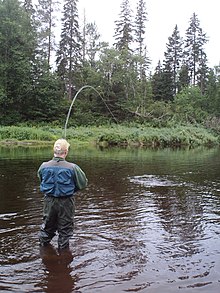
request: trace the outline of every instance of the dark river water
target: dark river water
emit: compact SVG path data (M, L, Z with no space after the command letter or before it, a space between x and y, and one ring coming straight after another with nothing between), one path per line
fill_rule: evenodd
M57 237L52 241L53 247L40 249L38 242L38 233L42 219L43 196L39 191L39 183L36 174L39 165L52 157L50 149L46 148L2 147L0 153L0 292L97 293L143 292L150 293L220 293L220 149L164 150L128 149L112 149L98 150L94 148L71 150L68 159L80 165L86 173L89 180L88 187L76 195L76 210L74 235L70 243L71 253L59 254L57 250Z

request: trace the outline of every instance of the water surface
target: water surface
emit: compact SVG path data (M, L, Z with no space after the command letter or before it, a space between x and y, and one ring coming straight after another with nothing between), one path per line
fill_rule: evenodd
M42 218L43 198L39 191L39 184L36 172L41 162L51 158L51 149L27 148L0 148L0 201L0 292L41 292L110 293L133 292L160 293L195 292L216 293L220 291L220 151L215 149L177 150L111 149L102 150L90 149L71 150L68 159L80 165L86 173L89 180L89 186L76 196L76 211L74 236L71 240L69 253L58 254L56 237L49 248L39 249L37 236Z

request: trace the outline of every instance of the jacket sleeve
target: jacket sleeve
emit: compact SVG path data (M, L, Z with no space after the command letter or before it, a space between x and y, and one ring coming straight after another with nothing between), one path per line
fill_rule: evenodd
M44 166L45 162L43 162L40 166L37 172L37 176L41 182L42 179L42 167Z
M77 190L75 191L83 189L88 185L88 179L87 179L85 174L82 170L78 165L74 165L75 177L75 182Z
M41 182L41 165L37 172L37 176Z

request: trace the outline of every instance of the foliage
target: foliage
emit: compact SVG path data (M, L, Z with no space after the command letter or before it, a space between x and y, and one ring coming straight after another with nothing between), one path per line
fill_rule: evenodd
M28 97L27 92L31 91L32 85L31 72L33 61L33 57L35 46L35 36L34 32L30 30L30 20L25 11L16 0L4 1L0 2L0 20L1 18L0 27L0 90L1 94L0 103L0 113L3 119L2 120L13 122L13 116L16 122L23 118L22 111L23 106L25 107L28 102Z
M9 126L5 127L0 127L0 139L2 140L6 140L15 139L20 141L25 140L33 140L46 141L50 141L55 139L55 135L53 133L36 128L32 127L24 127L12 126Z
M79 29L78 17L77 2L76 0L64 0L64 4L62 20L61 38L60 39L59 48L57 52L57 61L56 59L57 66L57 70L58 74L63 82L63 87L64 93L67 93L70 100L72 99L72 95L73 89L76 87L75 82L76 84L75 74L73 74L73 71L77 71L78 65L81 60L81 53L82 53L80 49L81 45L81 37Z
M182 46L183 42L178 29L177 25L176 25L173 32L172 36L168 38L167 49L167 50L164 54L165 58L164 63L164 67L166 71L170 72L170 82L169 82L171 86L170 93L170 99L171 101L173 97L178 91L178 82L180 67L182 63L183 55L183 51Z
M39 45L38 50L39 48L40 53L45 59L47 61L48 69L50 68L51 62L51 57L52 51L55 46L55 32L54 34L55 21L57 21L56 17L58 1L56 0L38 0L38 5L37 9L38 13L38 35Z
M93 143L104 146L135 146L158 147L179 147L183 146L216 145L219 143L218 136L212 134L203 128L178 126L179 127L173 127L165 128L167 127L157 128L151 127L138 124L134 125L126 125L109 124L101 127L90 126L92 127L71 127L67 129L67 139L71 141ZM10 140L14 139L21 140L53 141L65 135L63 129L47 126L41 127L21 127L9 126L7 127L0 127L0 140Z
M35 1L27 0L1 0L0 5L0 105L1 125L16 125L20 123L40 124L44 123L57 124L63 123L73 98L83 85L92 85L97 91L85 89L74 105L72 114L69 120L69 126L82 125L96 125L109 124L113 122L113 115L119 123L137 122L154 127L171 127L176 124L187 125L205 125L213 130L213 124L209 121L218 121L220 113L220 90L219 67L210 70L207 65L207 57L204 49L207 39L200 25L197 15L193 14L190 20L185 39L180 37L177 25L168 40L163 62L159 61L155 72L150 72L150 61L147 51L148 43L145 39L147 15L146 4L144 0L137 0L136 13L131 10L129 0L121 0L120 15L115 22L114 47L102 40L95 22L87 23L85 17L83 26L80 25L78 11L78 0L65 0L62 11L61 32L59 45L57 50L53 47L54 21L55 8L59 1L53 0L48 1L42 0ZM56 63L50 68L51 55L56 56ZM124 142L124 135L120 133L115 140Z
M131 50L131 45L133 40L133 36L132 31L133 31L132 14L130 6L129 0L122 0L121 7L120 16L119 20L114 21L116 25L115 30L115 35L114 35L116 42L114 47L120 51L127 51Z
M203 107L205 99L203 95L201 93L199 88L197 87L194 87L190 88L186 88L176 95L173 105L174 107L174 113L175 111L174 117L175 121L179 122L183 124L189 124L187 123L196 124L201 123L206 120L207 114L207 113Z
M146 8L145 1L141 0L139 0L137 6L137 11L135 19L134 27L135 33L135 41L136 41L138 45L137 50L139 54L139 56L142 56L144 48L144 36L146 31L145 30L145 24L147 20L147 13Z
M128 128L124 127L114 128L108 128L108 130L99 136L98 142L105 142L111 145L134 145L134 144L153 147L166 147L175 146L173 147L188 145L194 146L197 145L208 145L217 144L218 139L203 129L200 129L193 127L163 128L159 129L150 127L143 127L138 128Z
M203 92L205 87L205 83L207 71L207 58L206 54L204 50L204 46L208 40L206 35L200 26L200 22L197 15L194 12L190 19L190 23L186 33L185 49L184 53L187 66L189 71L190 81L192 85L200 84L200 89L203 94Z

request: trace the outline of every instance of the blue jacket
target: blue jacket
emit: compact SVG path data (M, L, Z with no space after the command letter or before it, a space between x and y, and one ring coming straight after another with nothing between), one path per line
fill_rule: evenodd
M66 197L73 196L75 192L86 187L88 181L86 177L84 172L81 170L79 166L73 163L68 162L62 158L54 157L53 159L47 162L42 163L38 171L38 175L41 181L40 186L40 190L46 195L57 197Z

